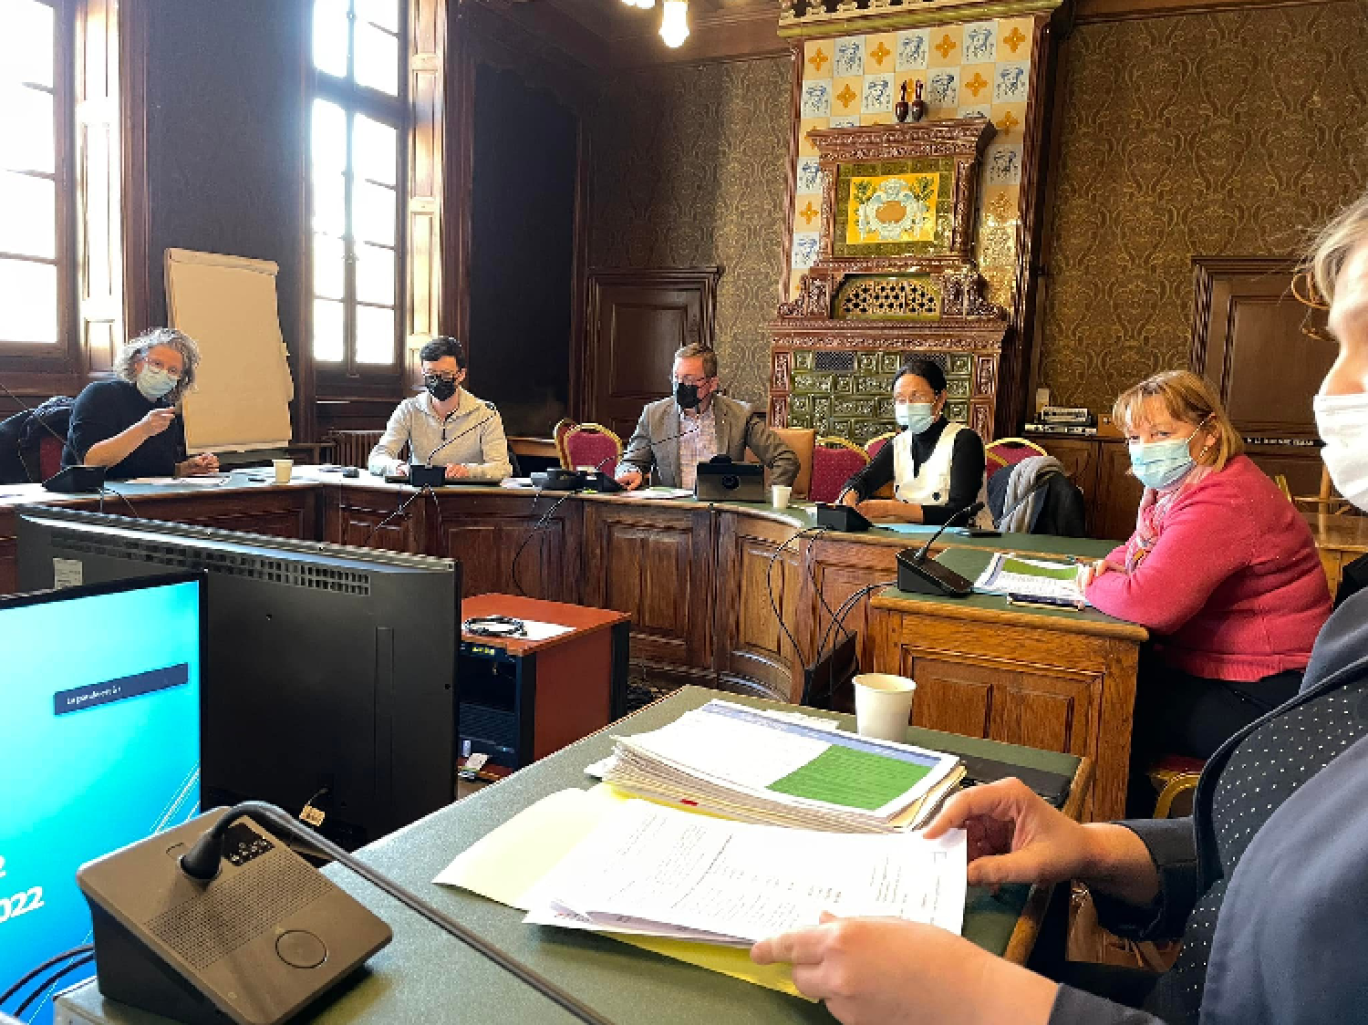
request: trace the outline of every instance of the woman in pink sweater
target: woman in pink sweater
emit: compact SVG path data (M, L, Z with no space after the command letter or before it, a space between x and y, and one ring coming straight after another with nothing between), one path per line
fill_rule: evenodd
M1154 636L1153 650L1143 659L1137 693L1132 766L1141 770L1158 753L1173 753L1206 759L1232 734L1295 695L1317 634L1331 611L1326 581L1309 528L1295 508L1243 452L1243 443L1207 383L1189 371L1159 373L1120 395L1113 418L1126 429L1134 475L1146 485L1132 538L1080 576L1089 600L1103 612L1146 626Z

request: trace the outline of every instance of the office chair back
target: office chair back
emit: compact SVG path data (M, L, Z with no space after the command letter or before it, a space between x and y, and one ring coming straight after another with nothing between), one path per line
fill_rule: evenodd
M809 496L814 502L835 502L848 478L868 464L870 457L863 449L847 439L836 437L817 438L813 456L812 479Z
M564 433L562 444L562 463L564 468L592 467L611 473L622 453L622 441L612 430L597 424L588 423L573 426Z

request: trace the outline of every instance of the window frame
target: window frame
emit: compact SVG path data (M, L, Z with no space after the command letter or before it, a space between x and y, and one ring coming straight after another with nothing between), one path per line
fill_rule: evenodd
M79 0L35 0L54 11L54 75L52 92L54 107L54 174L19 172L55 182L56 204L54 260L2 252L1 259L56 266L58 299L57 338L51 342L16 341L0 338L0 370L17 369L36 373L72 371L81 365L82 348L79 329L79 305L77 259L78 200L74 170L76 159L76 28Z
M399 0L398 51L400 60L397 97L355 82L356 28L355 0L350 0L347 79L339 79L319 69L314 61L312 7L310 2L310 37L307 62L310 85L306 107L306 234L305 273L308 334L307 351L320 384L393 384L403 376L408 320L407 297L410 268L408 247L409 153L415 120L411 100L411 0ZM377 304L359 302L356 292L357 249L362 243L355 237L352 202L356 183L353 162L352 142L356 115L364 116L395 129L397 138L395 200L395 285L393 305L395 328L391 363L385 364L359 362L356 357L356 312L360 306L380 308ZM346 144L343 315L343 360L336 361L318 359L314 347L314 241L313 208L315 189L312 145L314 101L333 102L345 112L347 127Z

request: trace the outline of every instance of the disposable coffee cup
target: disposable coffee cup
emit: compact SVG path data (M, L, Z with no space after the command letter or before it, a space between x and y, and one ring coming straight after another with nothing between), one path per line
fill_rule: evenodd
M860 674L853 678L858 732L861 736L892 741L905 742L910 719L916 683L908 678L892 674Z
M273 460L274 476L276 483L287 483L291 480L293 464L293 460L288 458Z
M785 509L789 506L792 490L791 486L777 485L772 485L772 504L775 509Z

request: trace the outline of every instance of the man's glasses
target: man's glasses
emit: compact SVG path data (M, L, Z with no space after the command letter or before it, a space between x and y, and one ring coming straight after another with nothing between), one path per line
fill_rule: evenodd
M441 382L451 384L457 383L457 376L450 374L427 374L423 376L426 383L435 383Z
M701 385L710 379L706 377L698 377L686 376L684 377L672 377L671 384L679 384L697 386Z

